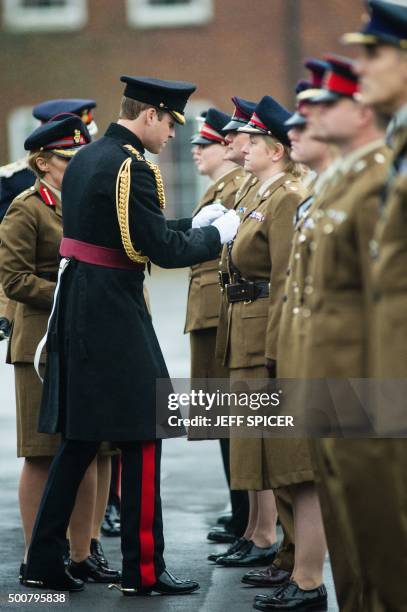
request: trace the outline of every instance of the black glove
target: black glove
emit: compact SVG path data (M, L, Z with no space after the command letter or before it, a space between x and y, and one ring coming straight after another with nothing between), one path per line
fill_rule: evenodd
M10 323L6 317L0 317L0 341L9 338L11 327Z

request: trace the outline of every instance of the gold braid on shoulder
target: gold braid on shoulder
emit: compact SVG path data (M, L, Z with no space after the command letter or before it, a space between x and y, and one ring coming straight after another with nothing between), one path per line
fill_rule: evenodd
M122 164L119 170L116 183L116 207L122 242L126 254L131 261L138 263L147 263L150 259L147 257L142 255L140 251L135 250L131 240L129 222L129 200L131 181L131 177L130 168L132 159L129 156Z
M150 258L142 255L141 251L135 250L131 240L129 222L129 200L131 184L131 172L130 168L132 160L129 156L122 164L118 173L116 185L116 206L122 242L125 251L129 259L137 263L147 263ZM145 159L135 148L130 145L124 145L136 158L139 161L144 161L154 173L156 183L157 195L159 202L160 208L165 208L165 197L163 181L159 168L153 163Z
M145 159L135 148L128 144L123 147L127 149L136 157L137 161L144 161L147 165L152 171L154 175L156 184L157 195L159 202L160 208L163 209L166 207L165 198L164 186L162 176L160 171L157 165L150 161Z

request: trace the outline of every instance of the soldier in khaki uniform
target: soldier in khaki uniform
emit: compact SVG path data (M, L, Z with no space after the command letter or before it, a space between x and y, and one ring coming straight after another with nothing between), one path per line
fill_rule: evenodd
M50 122L39 128L26 140L25 148L31 152L29 162L37 175L36 184L22 193L13 201L1 225L0 232L1 282L8 298L15 301L16 308L9 345L8 362L14 365L16 388L17 420L17 456L26 457L19 486L20 506L24 531L26 550L30 542L34 522L52 458L56 453L60 439L59 435L40 434L36 431L42 392L42 386L33 366L35 350L46 329L57 278L59 244L62 236L62 213L60 188L67 163L80 146L90 141L90 136L79 117L70 116L58 121ZM89 556L96 494L96 462L85 477L70 526L71 558L84 553ZM100 567L94 558L89 557L87 564L88 576L98 581L118 580L120 576L118 572ZM24 563L20 573L24 573Z
M281 303L281 292L284 281L294 210L303 196L299 180L292 174L286 148L287 138L282 122L290 115L269 96L265 96L257 106L249 124L239 129L250 134L249 144L244 147L246 169L258 175L259 181L254 198L248 209L241 212L242 221L241 232L232 246L229 260L230 282L226 288L229 305L228 335L225 356L225 361L231 370L231 384L241 380L267 378L270 372L266 367L267 358L275 359L275 342ZM276 555L277 547L272 545L275 539L274 522L276 514L272 492L272 460L268 440L249 438L243 439L231 438L231 464L232 486L250 490L250 501L256 512L256 526L246 546L235 554L221 560L221 565L246 567L255 564L270 564ZM269 296L269 281L274 289Z
M219 259L191 267L185 328L185 333L190 333L191 349L191 379L221 378L229 376L227 370L214 360L215 344L220 302L218 279L218 271ZM214 205L219 205L229 209L233 207L235 196L244 177L244 171L234 163L225 159L225 140L220 131L229 121L231 117L211 107L207 113L198 135L192 139L195 163L200 174L207 175L213 182L207 190L193 214L193 225L198 227L202 214L209 214Z
M226 145L225 158L241 167L244 177L238 190L235 195L233 208L240 213L248 207L252 201L258 179L250 173L244 171L244 159L243 148L249 140L249 135L237 132L239 128L248 123L257 104L234 95L232 99L235 109L232 118L222 129ZM251 536L255 527L256 517L249 513L249 502L247 490L231 490L232 520L230 525L237 524L239 528L234 531L243 536L235 540L227 550L220 554L212 554L208 556L208 560L217 562L221 558L237 552ZM224 287L229 278L227 262L228 247L224 244L219 262L220 305L219 318L216 335L216 346L215 355L217 360L227 369L224 363L225 344L227 337L228 305L224 291ZM228 466L228 481L230 486L230 441L228 436L220 439L224 464Z
M256 107L256 103L234 96L232 100L235 106L234 112L230 122L221 130L225 137L226 147L225 158L244 168L244 156L243 149L249 140L249 136L237 130L248 123ZM219 280L221 291L221 301L216 341L216 357L223 365L225 361L225 354L227 335L227 317L228 305L224 291L224 288L229 279L227 260L228 250L226 244L222 250L221 257L219 263ZM244 178L235 196L233 207L240 214L248 210L253 201L258 180L252 173L244 171Z
M406 379L406 356L407 330L406 321L406 219L405 210L407 195L406 164L407 136L407 10L405 3L371 0L369 4L370 20L364 22L362 31L344 35L344 43L361 44L355 68L360 77L362 101L374 107L377 111L393 118L388 131L388 140L392 149L392 162L381 197L379 218L370 247L372 262L372 280L373 290L370 294L373 317L371 346L370 375L383 380L388 396L385 405L379 407L379 416L384 414L392 401L392 386L396 395L398 387L396 379ZM341 480L348 493L346 500L348 510L352 517L367 515L368 521L353 520L351 524L353 536L363 568L362 584L367 608L375 612L407 610L407 597L403 577L407 575L407 531L405 519L407 452L405 439L364 440L357 448L357 462L354 456L338 456ZM386 378L395 382L386 385ZM405 413L404 399L401 408ZM373 552L380 550L380 556Z
M310 216L308 242L312 249L307 264L300 312L306 334L303 374L306 378L325 379L365 378L369 371L369 337L371 277L369 254L369 245L378 214L380 195L387 169L388 151L383 139L383 132L372 109L357 102L357 80L351 62L346 63L342 58L330 63L333 68L323 90L312 99L314 104L305 108L312 135L319 140L338 146L341 156L334 179L335 185L324 193L319 209ZM351 509L350 501L360 495L343 472L346 462L359 458L361 449L377 444L375 440L356 440L337 438L313 439L311 444L319 480L323 513L338 599L342 611L374 610L364 592L364 577L367 567L361 560L353 532L353 525L361 521L368 525L371 519L369 509L359 512ZM345 410L350 410L353 418L357 418L358 405L349 395L339 407L338 420L340 425ZM369 478L368 470L363 476L359 474L362 482L354 481L355 487L360 488ZM381 491L375 486L375 496L381 496Z
M202 263L191 267L185 329L185 333L190 333L191 355L191 378L205 380L210 387L210 379L228 378L228 370L215 357L216 333L219 321L220 295L218 281L218 259ZM199 173L210 178L212 182L205 193L193 214L193 224L197 226L202 215L211 214L212 209L223 208L224 210L232 208L235 196L244 178L244 171L232 161L225 159L226 144L221 130L230 120L230 116L211 107L207 112L198 134L192 139L194 160ZM230 492L232 511L231 519L223 526L215 526L209 530L208 539L218 542L232 542L244 532L247 509L243 509L244 516L239 518L236 514L240 510L236 507L242 500L236 500L234 494ZM228 439L220 439L222 457L226 478L229 486L230 480ZM209 436L204 427L189 428L189 439L201 439Z

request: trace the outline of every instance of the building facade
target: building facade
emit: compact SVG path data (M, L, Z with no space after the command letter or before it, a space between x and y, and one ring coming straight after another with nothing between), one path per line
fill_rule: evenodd
M188 107L186 127L178 129L177 137L162 154L160 161L167 187L169 215L187 215L195 205L203 185L197 176L191 160L189 140L195 128L194 118L209 105L214 105L227 112L232 108L230 97L235 94L254 100L269 93L292 108L295 81L303 76L302 59L310 55L319 56L326 52L344 53L338 41L342 33L359 24L363 0L326 0L256 0L250 3L245 0L3 0L0 43L2 61L0 111L1 132L0 147L0 165L14 160L23 154L22 143L35 124L31 116L31 106L46 99L66 97L88 97L97 99L96 119L101 133L117 115L122 86L119 80L121 74L145 75L186 80L195 82L199 86Z

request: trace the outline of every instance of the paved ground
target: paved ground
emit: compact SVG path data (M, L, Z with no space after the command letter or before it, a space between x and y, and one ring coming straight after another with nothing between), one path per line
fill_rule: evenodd
M227 498L217 442L187 442L182 439L164 441L162 486L166 540L166 562L170 570L177 574L194 578L202 584L200 591L190 596L174 597L124 598L116 591L109 591L105 585L88 585L85 592L70 596L69 605L72 612L107 612L113 609L121 611L133 610L155 612L224 612L228 611L243 612L251 610L253 598L259 591L240 584L242 570L221 568L206 561L208 553L224 549L206 542L206 533L214 518L227 507ZM17 496L17 483L22 461L15 458L15 411L12 367L4 365L5 345L0 343L0 566L0 610L40 611L60 608L62 604L27 603L7 604L8 594L33 592L19 586L17 579L18 569L23 552ZM172 376L185 378L188 374L188 339L181 334L185 309L186 284L184 270L171 275L155 272L148 282L151 292L155 324ZM118 567L120 563L120 548L118 539L104 539L103 544L112 566ZM329 590L330 602L329 612L338 612L328 560L325 567L325 581Z

